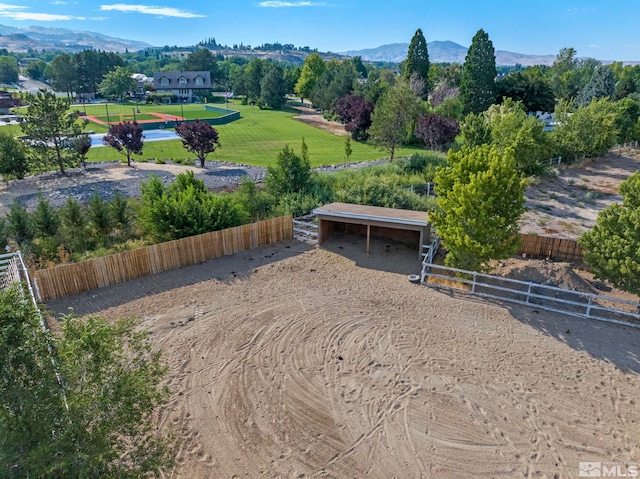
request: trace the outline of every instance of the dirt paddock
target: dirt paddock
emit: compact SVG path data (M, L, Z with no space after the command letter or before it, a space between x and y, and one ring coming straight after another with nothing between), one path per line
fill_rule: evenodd
M174 424L184 432L176 469L165 474L174 478L539 478L578 478L580 461L608 461L624 466L640 462L640 359L640 331L528 309L454 297L408 281L406 275L420 271L414 250L375 239L370 256L364 253L363 242L344 238L315 250L295 240L131 282L49 304L58 313L72 305L78 313L97 312L110 318L137 314L170 364L171 404L159 414L160 428Z

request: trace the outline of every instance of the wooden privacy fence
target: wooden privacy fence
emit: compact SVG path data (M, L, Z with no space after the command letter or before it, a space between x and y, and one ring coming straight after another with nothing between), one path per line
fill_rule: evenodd
M203 262L211 259L286 240L293 239L293 226L292 217L286 216L241 226L167 242L77 263L57 266L49 269L37 270L33 274L38 300L45 301L60 298L157 273Z
M547 259L555 261L583 262L583 250L575 240L555 238L534 235L522 234L521 237L522 243L517 255L524 255L528 258L535 259Z

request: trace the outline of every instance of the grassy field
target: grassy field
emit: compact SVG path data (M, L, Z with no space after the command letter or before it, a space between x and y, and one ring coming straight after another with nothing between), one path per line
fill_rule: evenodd
M186 104L181 107L180 105L157 105L137 104L129 102L124 104L94 105L86 105L79 109L82 113L86 111L86 115L95 117L102 121L107 122L108 118L112 122L126 121L141 120L162 120L157 116L150 113L157 113L174 117L183 117L187 119L195 119L216 118L224 115L216 111L206 110L202 104ZM88 130L92 130L98 133L102 133L107 131L108 127L90 121L87 127Z
M308 146L310 159L312 166L345 163L344 148L344 138L307 125L293 118L299 112L286 108L280 111L261 110L256 107L241 105L239 101L231 101L228 108L240 111L242 118L227 125L215 126L220 135L221 148L208 156L209 159L261 166L273 165L278 152L287 144L299 153L302 137ZM191 159L195 157L184 149L180 140L146 142L142 156L133 158L152 159ZM385 153L363 144L351 141L353 152L349 161L365 161L386 157ZM106 147L90 149L89 161L106 161L123 158L114 149ZM152 111L181 116L180 105L167 106L140 106L141 113ZM199 112L208 113L210 118L216 112L206 111L200 105L183 105L184 117L196 119ZM397 156L408 155L421 150L416 148L397 151ZM106 131L105 127L92 123L89 128L97 132ZM130 114L132 106L123 107L122 113ZM114 114L119 112L114 104ZM95 107L104 110L104 105ZM91 114L89 108L87 106L87 114ZM108 112L112 114L111 104Z

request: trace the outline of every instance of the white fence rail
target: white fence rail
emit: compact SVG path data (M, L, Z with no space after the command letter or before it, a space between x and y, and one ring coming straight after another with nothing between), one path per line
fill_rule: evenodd
M430 245L422 245L423 269L433 262L433 258L437 253L439 246L440 242L440 238L434 234L432 241Z
M432 264L425 264L422 271L421 284L433 287L459 291L476 296L510 302L573 316L640 328L640 304L615 298L535 283Z
M318 245L318 227L315 215L307 215L305 216L293 219L293 224L294 238L311 244Z

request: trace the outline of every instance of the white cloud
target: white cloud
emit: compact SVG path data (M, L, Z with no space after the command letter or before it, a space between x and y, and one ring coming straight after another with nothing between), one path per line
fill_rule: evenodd
M600 45L596 44L589 44L588 47L591 48L600 48Z
M21 21L55 21L80 20L84 20L84 17L76 17L68 15L62 15L45 13L41 13L25 11L27 7L0 3L0 17L5 18L9 18Z
M289 1L271 0L273 1L264 1L259 3L259 7L281 8L286 7L325 7L330 5L323 2L297 1L293 2Z
M170 17L189 18L194 18L205 17L205 15L197 14L182 10L170 7L123 4L113 4L111 5L100 5L100 10L107 11L114 11L138 13Z

